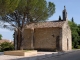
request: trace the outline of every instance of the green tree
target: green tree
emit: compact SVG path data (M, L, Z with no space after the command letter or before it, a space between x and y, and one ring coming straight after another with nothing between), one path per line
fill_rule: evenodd
M0 33L0 40L2 40L2 35Z
M79 38L78 36L78 42L80 46L80 23L78 26L78 30L77 30Z
M45 1L47 0L20 0L20 1L17 8L15 9L13 13L10 13L5 16L3 16L1 20L10 24L11 25L1 25L5 28L7 28L13 30L11 29L15 29L17 32L18 34L17 38L18 36L17 41L18 41L17 46L18 49L23 49L23 35L24 27L28 24L32 22L41 22L46 20L53 15L55 11L55 7L54 3L48 2Z
M79 36L80 29L78 25L74 22L73 21L69 21L69 23L72 33L72 44L73 48L78 48L80 44L80 34Z
M74 22L74 18L72 17L71 21Z
M20 0L0 0L0 15L5 15L14 11L18 5L18 4Z
M58 21L62 20L60 15L58 20L60 20Z
M10 42L4 42L0 44L0 50L1 52L5 51L14 50L14 45Z
M78 26L78 33L80 37L80 23Z

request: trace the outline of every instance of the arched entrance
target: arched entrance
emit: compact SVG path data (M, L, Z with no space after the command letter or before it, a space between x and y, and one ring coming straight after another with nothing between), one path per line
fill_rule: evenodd
M58 35L56 38L56 50L59 51L60 51L60 37Z
M67 50L69 50L69 42L68 44L69 40L67 38Z

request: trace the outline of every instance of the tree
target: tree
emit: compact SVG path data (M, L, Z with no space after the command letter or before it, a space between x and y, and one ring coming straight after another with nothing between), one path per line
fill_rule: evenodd
M12 43L10 42L4 42L0 44L0 52L7 51L14 50L14 47Z
M55 11L55 7L54 3L48 2L47 4L46 0L20 0L20 1L17 8L16 7L16 11L15 9L13 13L6 14L8 15L2 16L2 19L4 20L0 20L8 23L11 25L3 25L4 28L7 28L12 30L13 29L14 31L14 28L17 33L17 38L18 36L17 41L18 41L17 46L18 49L23 49L23 35L24 27L28 24L34 22L34 23L37 22L41 22L46 20L53 15Z
M14 11L18 5L18 4L20 0L0 0L0 15L5 15Z
M2 40L2 35L0 33L0 40Z
M71 21L74 22L74 18L72 17Z
M78 30L77 30L79 38L78 36L78 42L80 46L80 23L78 26Z
M80 37L80 23L78 26L78 33Z
M69 24L72 32L72 44L73 48L79 48L80 46L80 34L79 36L80 30L80 26L75 23L76 22L70 21L69 20Z
M72 44L75 49L78 44L78 43L77 40L78 42L78 37L77 28L77 24L76 24L73 22L69 21L69 23L72 33Z
M59 20L62 20L61 17L62 16L59 16Z

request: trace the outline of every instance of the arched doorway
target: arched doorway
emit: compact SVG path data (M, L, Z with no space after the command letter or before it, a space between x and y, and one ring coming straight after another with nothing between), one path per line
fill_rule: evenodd
M60 51L60 37L58 35L56 38L56 50L59 51Z
M67 50L69 50L69 40L67 38Z

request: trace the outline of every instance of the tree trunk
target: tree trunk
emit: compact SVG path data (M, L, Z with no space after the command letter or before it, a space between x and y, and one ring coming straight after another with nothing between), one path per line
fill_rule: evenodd
M23 43L24 39L23 36L23 32L21 32L21 37L20 46L20 50L23 50Z
M20 40L21 42L21 35L20 37L21 34L19 29L18 31L17 42L17 49L20 50L20 42L21 44Z
M17 42L18 40L17 45L18 50L23 50L23 39L24 41L23 36L23 31L22 33L19 29L18 32L18 37Z
M14 49L17 50L17 31L15 29L13 36L14 34Z

